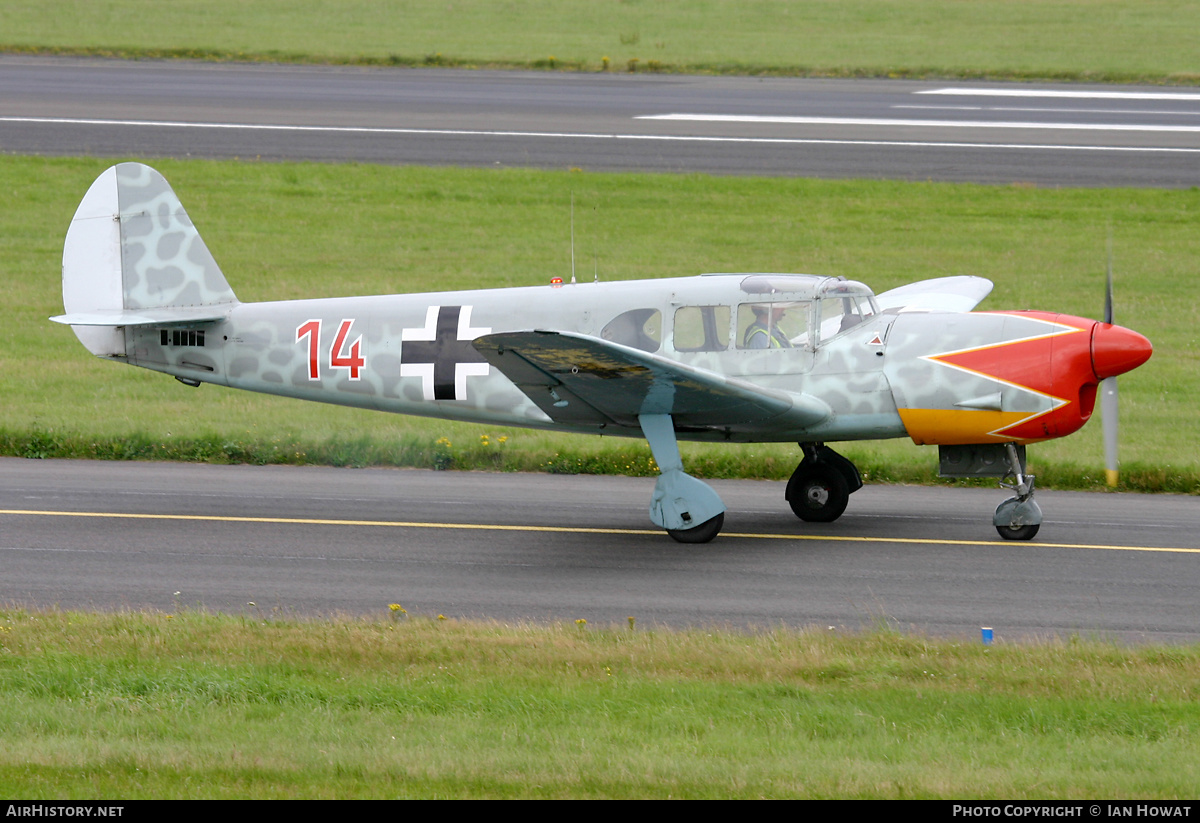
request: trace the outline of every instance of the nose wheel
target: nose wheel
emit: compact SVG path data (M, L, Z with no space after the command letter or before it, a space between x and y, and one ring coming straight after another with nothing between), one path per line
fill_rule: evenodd
M1009 526L996 526L997 530L1001 537L1007 540L1031 540L1038 532L1041 525L1035 524L1015 527Z

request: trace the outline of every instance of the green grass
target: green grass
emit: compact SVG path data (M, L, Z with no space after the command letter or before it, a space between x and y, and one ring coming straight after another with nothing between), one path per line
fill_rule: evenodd
M902 636L889 631L672 631L625 626L490 624L417 617L392 621L381 603L379 619L294 620L249 609L245 616L219 616L188 608L173 614L0 611L0 728L0 795L33 798L642 797L731 798L737 797L988 798L1192 798L1200 773L1194 753L1200 744L1200 654L1195 647L1123 647L1082 640L1016 646Z
M1200 492L1200 418L1195 414L1200 318L1194 283L1200 252L1200 190L1055 190L954 184L742 178L166 160L156 163L175 187L242 301L538 284L569 270L569 202L574 192L578 259L595 258L603 280L692 275L704 271L798 271L862 279L878 291L926 277L968 273L992 278L997 287L983 308L1041 308L1097 317L1102 309L1106 237L1111 223L1117 283L1117 320L1149 335L1157 350L1150 363L1122 379L1123 478L1131 489ZM59 277L62 238L78 200L108 160L0 157L0 250L8 296L0 329L0 454L36 457L166 458L217 461L408 465L524 470L647 473L649 452L641 442L494 429L293 401L211 387L191 390L164 376L97 360L84 351L69 330L45 319L62 310ZM1077 435L1029 449L1039 483L1086 489L1102 482L1102 449L1095 421ZM700 476L786 477L799 457L794 445L691 446L686 461ZM845 447L873 481L929 481L935 472L936 453L902 440Z
M8 0L0 8L0 50L21 52L396 65L437 65L628 71L689 71L835 76L969 77L1194 83L1200 80L1200 7L1189 0L995 0L986 3L957 0L809 0L800 3L781 0L534 0L527 2L396 0L306 0L245 3L228 0L180 0L168 4L148 0Z

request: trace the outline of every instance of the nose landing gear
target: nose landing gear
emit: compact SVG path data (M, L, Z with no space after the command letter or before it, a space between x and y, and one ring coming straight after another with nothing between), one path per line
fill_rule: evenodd
M999 535L1006 540L1030 540L1038 533L1042 519L1041 509L1034 499L1034 476L1025 473L1025 446L1010 442L990 444L939 445L939 474L943 477L997 477L1001 487L1016 491L1016 495L1002 502L996 509L993 521Z
M1016 491L1018 495L1004 501L997 507L993 521L1000 536L1007 540L1030 540L1038 533L1042 519L1041 508L1033 498L1034 492L1035 476L1024 474L1024 467L1015 445L1007 442L1005 449L1010 468L1000 481L1000 486ZM1009 478L1013 479L1012 484L1003 482Z

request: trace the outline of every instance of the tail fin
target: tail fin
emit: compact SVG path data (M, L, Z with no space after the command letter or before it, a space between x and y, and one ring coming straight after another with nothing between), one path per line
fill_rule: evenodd
M194 323L222 319L238 301L174 192L159 172L139 163L123 163L105 170L92 184L74 215L66 237L63 258L63 294L65 314L50 319L72 326L78 338L94 355L120 358L126 355L124 326Z

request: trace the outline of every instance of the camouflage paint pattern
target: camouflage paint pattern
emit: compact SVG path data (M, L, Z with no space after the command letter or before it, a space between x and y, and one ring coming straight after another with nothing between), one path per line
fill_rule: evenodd
M116 166L122 241L122 269L124 277L124 301L126 309L232 304L236 299L213 257L165 179L149 167L132 162Z

